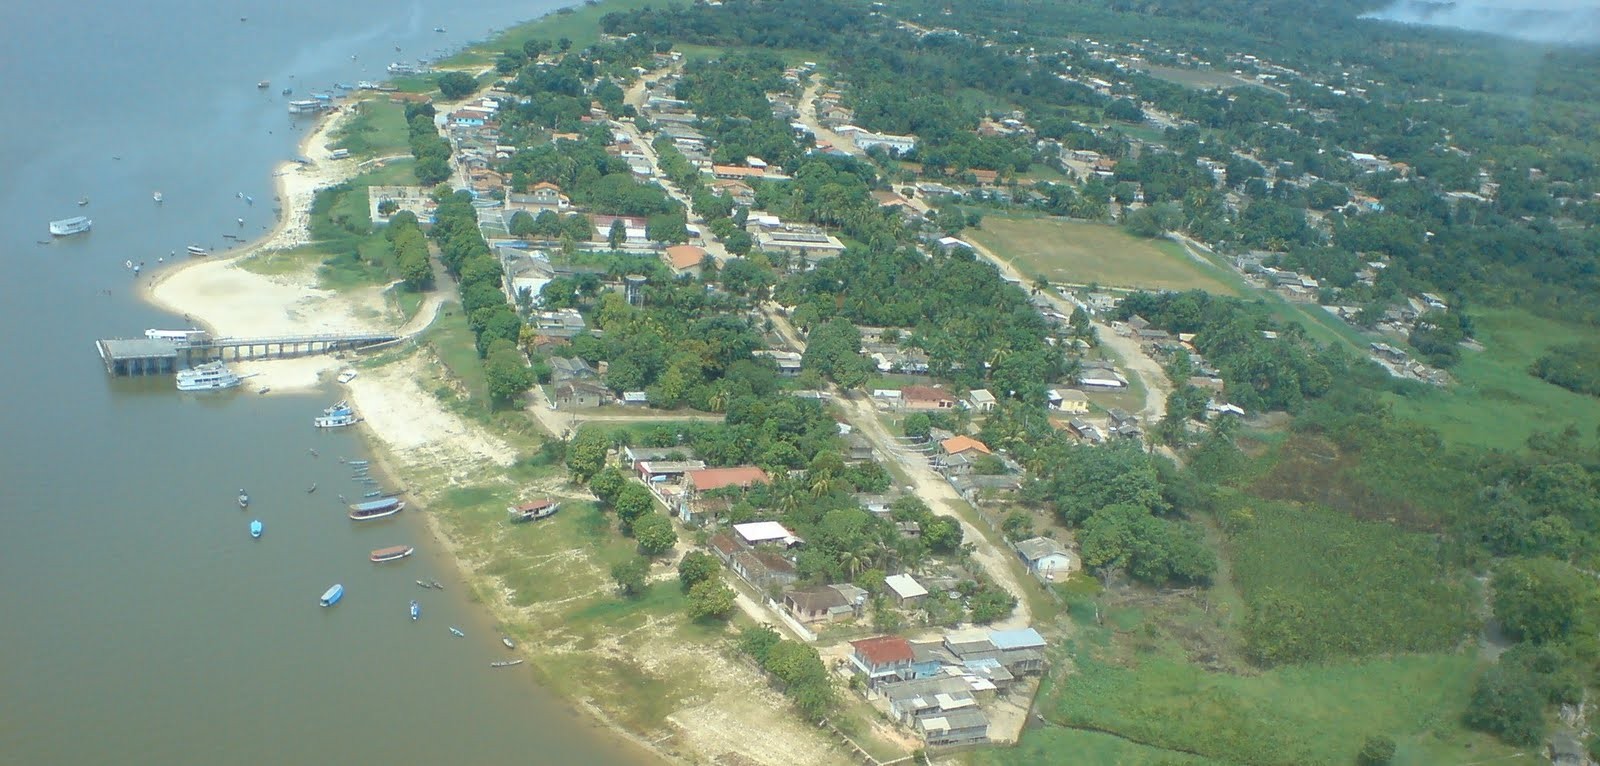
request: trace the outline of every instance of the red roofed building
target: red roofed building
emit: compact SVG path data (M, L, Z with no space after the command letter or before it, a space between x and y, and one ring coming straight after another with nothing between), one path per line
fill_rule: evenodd
M755 484L770 484L770 479L762 468L751 466L739 466L735 467L705 469L687 472L687 484L694 493L701 493L732 486L747 488Z
M912 410L930 410L953 409L956 403L955 398L943 390L935 387L912 385L901 388L901 396L904 408Z
M850 660L857 670L867 676L869 686L892 681L911 680L914 652L908 640L898 636L880 636L850 642L853 650Z
M958 435L941 442L941 448L945 455L955 455L974 450L986 455L991 454L991 450L982 442L967 435Z
M666 261L675 275L691 274L698 275L706 259L706 251L698 246L683 244L667 247L664 254Z

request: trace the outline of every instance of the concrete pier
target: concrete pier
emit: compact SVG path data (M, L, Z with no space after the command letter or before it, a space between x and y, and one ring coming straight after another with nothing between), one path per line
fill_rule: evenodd
M103 339L95 343L108 373L119 376L136 375L174 374L179 370L210 361L281 359L351 350L362 350L391 343L401 338L392 334L330 334L255 338L221 338L197 337L191 340L164 338Z

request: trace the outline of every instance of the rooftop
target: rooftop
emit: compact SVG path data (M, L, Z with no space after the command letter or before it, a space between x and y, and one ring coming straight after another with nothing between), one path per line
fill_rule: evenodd
M703 492L731 486L739 486L743 487L758 483L763 484L769 483L770 479L761 468L753 466L706 469L690 472L688 476L691 486L697 491Z
M698 246L683 244L666 248L665 254L672 268L679 270L690 268L700 265L705 261L706 251Z
M908 663L914 660L914 653L908 640L899 636L880 636L872 638L864 639L849 642L858 654L871 665L888 665L898 663Z
M991 454L991 450L984 443L964 434L941 441L941 448L948 454L952 455L972 450L976 450L985 454Z
M989 640L998 648L1002 650L1029 649L1039 649L1045 647L1045 642L1042 636L1032 627L1014 630L997 630L989 632Z
M781 523L769 521L755 522L732 525L735 532L748 543L753 544L778 540L783 540L793 536Z
M898 597L903 599L928 595L928 591L911 576L906 574L897 574L886 577L884 581L886 586Z

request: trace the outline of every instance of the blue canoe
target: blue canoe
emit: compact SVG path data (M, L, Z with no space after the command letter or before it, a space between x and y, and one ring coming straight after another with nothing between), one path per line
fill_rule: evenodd
M326 591L319 600L320 605L324 607L329 607L335 605L342 597L344 590L341 584L335 584Z
M263 523L259 520L252 520L249 527L251 536L253 538L260 538L263 531Z
M410 603L409 612L411 619L414 621L418 620L420 616L420 606L418 602L413 599Z

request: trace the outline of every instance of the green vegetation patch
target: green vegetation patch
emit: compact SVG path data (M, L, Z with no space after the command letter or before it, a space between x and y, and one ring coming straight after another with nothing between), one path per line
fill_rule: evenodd
M1026 275L1042 275L1051 281L1119 287L1179 290L1198 289L1229 295L1238 293L1215 269L1189 259L1175 243L1143 240L1110 225L1043 218L987 216L983 220L982 229L965 231L965 235L1013 264Z
M564 7L533 21L513 26L486 43L474 46L460 53L440 61L438 65L446 68L492 63L498 52L509 49L520 49L527 40L540 39L554 41L564 38L571 41L573 49L578 50L598 42L600 34L599 20L608 13L638 9L652 6L651 0L606 0L577 7Z
M1530 375L1530 366L1555 347L1590 341L1594 330L1543 318L1519 309L1495 309L1480 307L1472 312L1476 336L1486 348L1481 352L1465 351L1459 364L1451 370L1456 384L1444 389L1429 389L1394 401L1397 413L1427 423L1449 441L1515 450L1522 448L1531 433L1559 431L1570 425L1587 435L1600 428L1600 400L1556 386Z
M1116 764L1120 766L1209 766L1230 763L1140 744L1111 734L1053 726L1029 732L1016 747L980 750L975 754L970 763L988 766L1034 766L1038 764L1059 763L1070 753L1071 762L1085 764Z
M1475 626L1470 588L1442 560L1433 537L1400 531L1391 525L1361 521L1317 507L1268 504L1236 513L1228 545L1235 580L1251 612L1244 622L1245 651L1256 661L1268 664L1311 662L1395 652L1433 651L1453 647Z
M1046 716L1067 725L1104 730L1150 746L1177 748L1234 764L1351 764L1366 737L1384 733L1402 743L1400 763L1450 763L1470 745L1473 758L1490 759L1511 750L1461 728L1459 721L1476 674L1476 660L1458 655L1407 656L1353 664L1285 668L1254 676L1209 673L1177 658L1161 658L1120 665L1085 652L1077 658L1078 673L1065 679ZM1025 746L1045 748L1054 743L1029 736Z
M404 115L404 106L384 99L370 99L357 103L356 114L335 133L334 147L348 150L353 157L368 158L399 154L409 154L409 134Z

